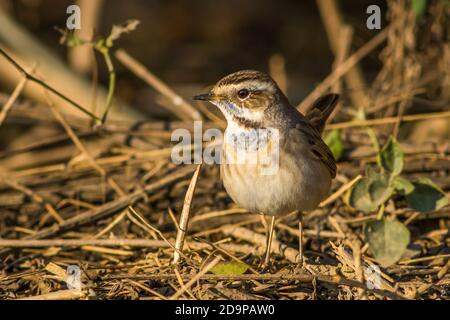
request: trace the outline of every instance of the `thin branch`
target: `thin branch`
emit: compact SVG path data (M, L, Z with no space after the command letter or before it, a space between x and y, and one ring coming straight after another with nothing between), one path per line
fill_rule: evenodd
M320 203L319 207L324 207L334 202L348 190L357 182L362 178L362 175L359 175L349 182L345 184L334 193L322 202Z
M117 50L114 56L125 66L148 84L157 90L161 94L168 99L174 108L169 110L185 120L202 120L201 114L190 104L156 76L132 57L124 50Z
M22 67L9 55L0 47L0 55L1 55L14 66L17 70L21 72L27 80L34 82L46 89L65 101L69 103L79 110L98 122L101 123L101 119L88 110L83 107L76 102L69 98L41 80L29 73Z
M300 104L297 108L301 111L305 111L308 107L312 105L315 100L319 97L339 79L355 66L360 60L369 54L369 53L386 40L389 30L391 30L392 26L388 26L353 54L347 59L318 85Z
M105 123L110 110L111 109L114 95L116 83L116 75L113 63L112 63L109 51L102 52L108 69L109 74L108 93L106 103L106 107L104 113L102 117L101 122L103 124Z

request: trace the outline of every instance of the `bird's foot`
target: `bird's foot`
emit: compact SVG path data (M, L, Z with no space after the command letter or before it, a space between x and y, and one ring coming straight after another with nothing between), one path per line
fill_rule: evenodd
M261 273L270 274L272 274L276 272L276 270L272 264L263 263L261 266Z

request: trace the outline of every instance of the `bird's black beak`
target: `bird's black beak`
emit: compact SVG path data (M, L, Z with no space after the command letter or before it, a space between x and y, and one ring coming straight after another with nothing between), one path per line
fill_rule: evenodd
M213 100L213 97L211 93L205 93L207 94L202 94L194 96L193 99L194 100L206 101L210 101Z

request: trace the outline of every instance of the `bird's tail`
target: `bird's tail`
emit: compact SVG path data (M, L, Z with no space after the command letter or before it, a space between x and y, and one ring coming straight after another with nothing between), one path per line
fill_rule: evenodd
M316 100L310 109L306 112L306 117L315 128L318 132L322 133L325 127L325 125L329 117L334 110L337 104L339 99L339 95L334 93L330 93L323 96Z

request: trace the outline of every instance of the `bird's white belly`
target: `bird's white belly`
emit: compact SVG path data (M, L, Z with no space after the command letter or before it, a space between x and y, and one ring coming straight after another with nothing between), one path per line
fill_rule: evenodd
M330 174L322 168L323 164L307 157L296 158L281 151L279 155L278 167L271 171L261 171L261 164L256 163L221 164L221 173L225 189L233 200L240 206L252 212L277 216L287 214L296 210L307 211L314 209L328 195L331 182ZM258 156L254 153L247 153L249 160ZM228 145L224 144L224 154L227 154Z

